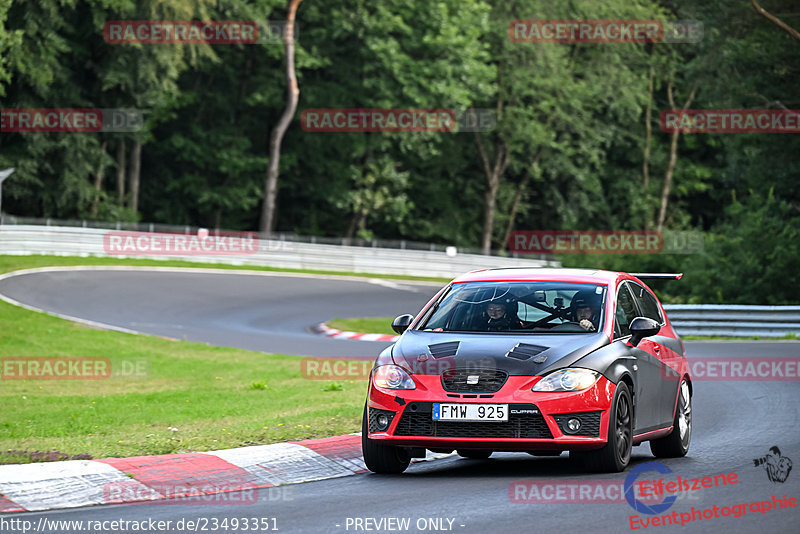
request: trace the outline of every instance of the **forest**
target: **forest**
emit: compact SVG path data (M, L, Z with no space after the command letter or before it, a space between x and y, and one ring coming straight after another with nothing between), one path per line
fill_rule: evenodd
M703 249L690 254L558 255L564 265L639 271L686 271L683 285L655 285L666 302L766 304L800 304L800 133L690 133L662 128L661 114L667 110L800 110L800 12L796 0L566 0L368 0L0 0L0 107L6 110L57 108L116 110L142 119L131 131L59 132L9 131L7 119L0 134L0 169L17 169L3 185L2 210L14 216L105 221L134 221L316 236L412 240L505 254L513 231L548 230L692 231L704 234ZM514 32L515 20L627 20L690 24L692 39L663 39L658 42L536 42L529 32ZM149 44L109 38L109 21L250 21L261 30L261 39L231 43ZM403 131L315 129L302 120L314 111L334 109L424 109L450 112L460 127ZM299 95L280 145L280 158L270 161L271 136L287 109L288 59L292 59ZM281 34L293 9L296 13L291 54ZM274 206L265 209L270 163L276 171ZM477 128L467 124L477 109L481 113Z

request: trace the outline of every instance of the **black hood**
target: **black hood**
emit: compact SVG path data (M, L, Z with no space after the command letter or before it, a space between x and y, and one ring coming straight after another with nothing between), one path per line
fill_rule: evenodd
M578 334L532 334L522 335L499 333L490 334L457 332L450 333L407 330L392 348L392 358L396 364L416 373L438 374L437 369L452 368L490 368L502 370L511 375L532 375L541 376L557 369L571 365L577 360L609 343L608 337L604 333Z

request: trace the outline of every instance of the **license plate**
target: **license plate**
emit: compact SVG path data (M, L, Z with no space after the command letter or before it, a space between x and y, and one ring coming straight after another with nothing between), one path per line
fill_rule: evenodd
M480 421L501 422L508 421L508 404L443 404L435 403L433 406L433 419L441 421Z

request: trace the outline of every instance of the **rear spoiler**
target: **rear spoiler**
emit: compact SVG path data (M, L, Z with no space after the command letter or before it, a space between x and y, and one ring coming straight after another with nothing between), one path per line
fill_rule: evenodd
M636 277L640 279L658 279L675 280L679 280L683 277L683 273L630 273L631 275Z

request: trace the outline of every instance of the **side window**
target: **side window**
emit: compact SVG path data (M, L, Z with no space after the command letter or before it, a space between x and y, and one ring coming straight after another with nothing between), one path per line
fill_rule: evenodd
M619 288L615 314L615 331L618 331L623 337L630 335L630 331L629 326L631 322L637 315L634 300L626 284L622 284Z
M635 298L643 315L644 316L655 320L660 323L664 322L660 312L659 307L655 298L649 291L637 284L631 284Z

